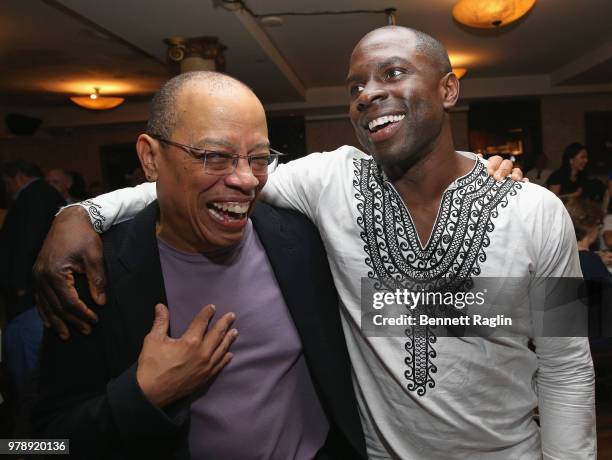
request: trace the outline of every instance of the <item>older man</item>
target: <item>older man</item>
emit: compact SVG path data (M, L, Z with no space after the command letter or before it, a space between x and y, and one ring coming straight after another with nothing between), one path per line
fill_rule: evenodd
M48 171L45 177L46 182L57 190L68 204L73 203L75 200L70 195L69 191L72 186L73 180L71 174L64 170L60 168L56 168Z
M256 97L244 84L221 74L198 72L176 77L166 83L155 97L147 132L138 138L137 151L147 178L156 181L158 199L132 220L116 227L103 237L107 277L107 305L98 311L99 321L93 333L65 342L48 333L42 352L40 399L36 417L41 436L71 438L71 452L82 458L100 458L295 459L364 457L364 443L350 379L350 368L336 308L337 299L319 236L307 219L295 213L276 211L255 201L267 178L268 167L276 155L270 152L264 109ZM80 295L93 307L83 279L77 280Z
M346 145L334 152L314 154L281 166L270 178L263 197L278 205L295 209L307 215L321 231L340 298L342 323L354 371L353 376L370 458L419 459L478 458L482 459L594 458L595 452L593 370L587 339L534 336L526 327L517 335L489 339L481 337L438 337L439 330L402 328L400 336L370 337L363 325L363 280L430 283L473 282L484 276L515 280L527 291L545 278L581 276L571 223L560 202L546 190L496 175L496 180L488 176L485 165L472 154L455 152L451 134L449 112L458 99L459 83L451 69L446 51L435 39L417 31L400 27L384 27L367 34L353 50L347 82L351 97L350 116L360 142L370 155ZM126 218L152 197L148 187L94 200L100 212L90 218L101 229L107 228L112 220ZM41 258L41 263L60 247L50 243ZM529 318L532 312L517 305L513 312ZM541 430L531 416L537 406L541 416ZM82 242L76 245L79 254L85 250ZM530 339L535 343L535 354L528 346ZM513 300L514 291L504 295Z

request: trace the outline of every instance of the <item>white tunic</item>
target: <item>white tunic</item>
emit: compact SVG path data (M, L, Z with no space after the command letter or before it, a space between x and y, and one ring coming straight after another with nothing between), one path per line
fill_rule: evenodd
M279 167L269 178L262 198L274 205L295 209L307 215L318 227L325 245L340 300L341 317L354 372L353 378L370 458L414 459L584 459L596 457L594 376L588 340L580 338L505 337L437 337L433 342L399 337L367 337L361 330L361 279L407 274L427 279L451 275L469 278L490 277L524 279L527 290L535 280L551 277L582 277L572 223L560 201L549 191L531 183L495 182L472 153L461 153L474 159L474 169L447 188L430 240L422 247L408 211L393 187L383 176L370 156L346 145L333 152L316 153ZM86 204L96 227L102 231L112 223L129 218L155 197L153 186L147 185L103 195ZM533 420L533 410L538 407L541 419L541 430ZM532 338L537 352L533 353L526 344Z

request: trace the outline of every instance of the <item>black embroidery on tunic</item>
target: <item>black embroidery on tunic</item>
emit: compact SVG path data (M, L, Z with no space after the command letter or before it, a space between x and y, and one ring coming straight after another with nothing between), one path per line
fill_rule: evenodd
M93 226L96 232L100 233L104 233L103 222L107 219L100 213L101 205L98 204L90 200L86 200L79 203L83 206L88 213Z
M478 161L470 173L457 180L456 187L448 189L442 197L440 209L429 240L423 248L420 243L417 232L407 208L394 188L383 176L382 171L372 159L354 160L354 176L353 183L356 193L358 215L357 222L361 229L360 235L364 243L365 261L370 268L368 277L376 280L376 289L394 289L398 287L408 287L412 290L453 290L470 288L472 276L480 275L480 264L486 260L485 248L491 243L488 234L494 230L493 220L498 216L498 209L508 205L508 196L516 195L522 185L509 179L497 182L489 176L483 163ZM433 326L414 326L406 329L407 341L405 345L407 356L404 361L407 368L404 374L408 381L407 388L423 397L427 389L436 387L433 376L438 370L433 361L437 354L434 345L437 339Z

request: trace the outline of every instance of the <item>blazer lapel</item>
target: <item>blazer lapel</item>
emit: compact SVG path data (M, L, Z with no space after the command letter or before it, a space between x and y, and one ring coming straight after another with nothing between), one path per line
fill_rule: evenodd
M322 402L327 401L327 410L334 414L334 419L361 458L366 458L364 440L351 379L350 363L340 319L338 300L322 245L312 241L310 236L304 241L300 241L299 233L291 229L291 224L286 224L275 209L260 202L256 207L251 217L256 231L264 247L291 316L302 341L305 358Z
M299 242L295 236L285 228L279 214L267 205L260 203L256 206L251 217L256 231L263 245L290 313L293 318L300 335L311 331L304 328L304 321L310 322L313 316L308 314L308 306L307 302L308 296L300 287L303 276L300 261L295 259Z
M133 361L140 353L144 338L151 329L155 317L154 308L157 303L167 304L156 235L156 224L159 213L159 205L155 202L150 205L129 224L128 233L116 257L121 266L114 270L109 270L109 276L115 276L112 280L113 291L120 309L120 323L116 326L124 329L127 343L121 345L127 348L121 352L128 363Z
M304 259L304 248L300 248L299 237L286 226L278 212L267 205L259 204L252 216L254 227L264 247L291 316L302 341L305 356L312 372L319 374L326 369L333 368L333 349L328 353L319 353L320 347L328 350L330 342L328 326L321 315L318 292L319 288L312 274L313 267L307 266L309 262Z

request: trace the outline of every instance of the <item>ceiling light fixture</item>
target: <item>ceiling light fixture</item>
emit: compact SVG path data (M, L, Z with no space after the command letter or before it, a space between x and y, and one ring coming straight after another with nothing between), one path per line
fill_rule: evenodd
M452 72L454 73L458 80L460 80L467 72L467 68L457 67L456 68L452 68Z
M526 14L534 5L537 0L460 0L454 7L452 13L454 18L459 22L470 27L481 28L497 28L505 26L517 20Z
M92 110L108 110L116 107L123 103L125 99L120 97L114 97L100 96L100 88L94 88L94 92L87 96L76 96L70 97L71 101L81 107Z

